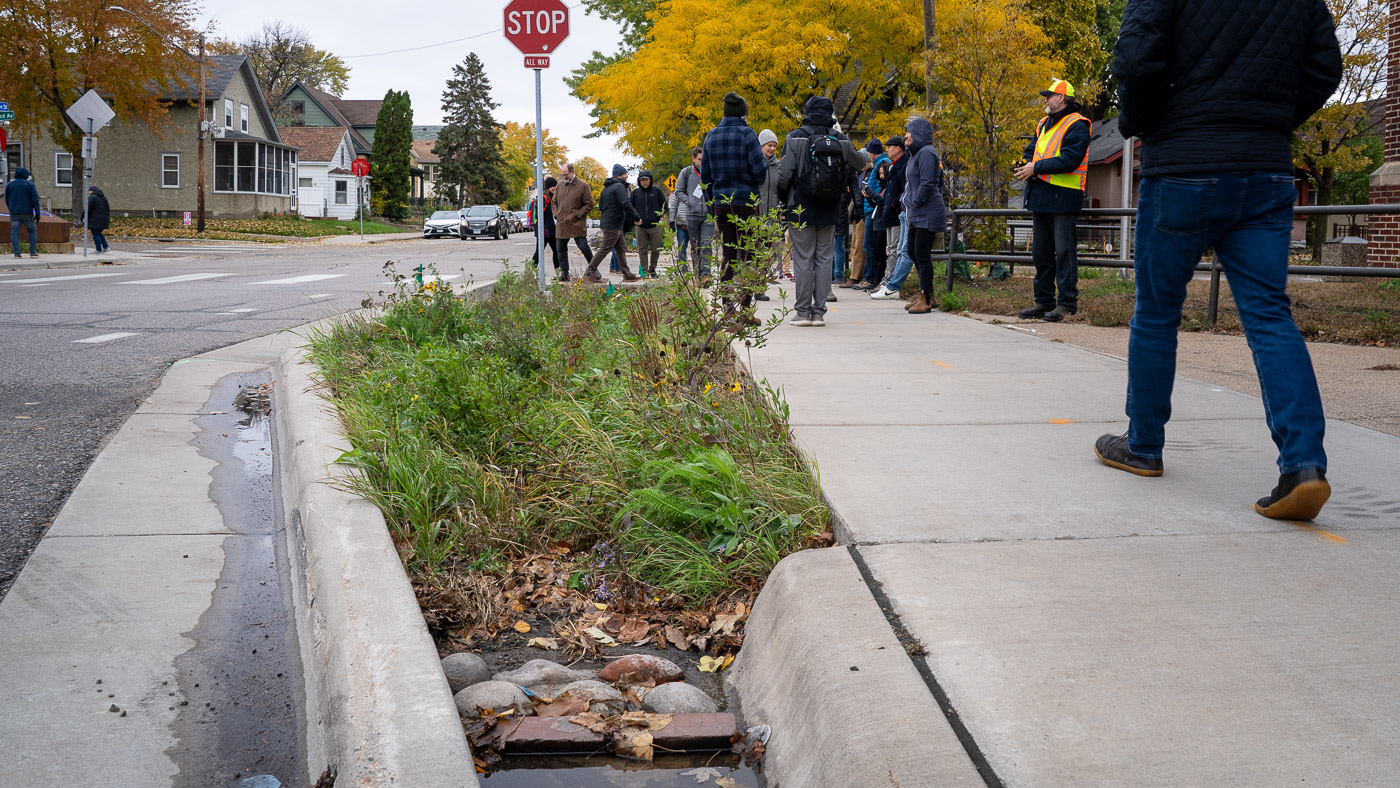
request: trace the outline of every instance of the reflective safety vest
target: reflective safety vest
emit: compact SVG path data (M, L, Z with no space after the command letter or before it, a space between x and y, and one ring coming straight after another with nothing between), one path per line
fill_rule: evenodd
M1080 121L1091 123L1083 115L1071 112L1061 119L1053 128L1045 129L1046 118L1042 118L1038 126L1038 137L1032 163L1059 156L1064 136L1073 124ZM1087 152L1074 172L1054 174L1036 174L1037 178L1052 185L1082 191L1086 189L1088 169Z

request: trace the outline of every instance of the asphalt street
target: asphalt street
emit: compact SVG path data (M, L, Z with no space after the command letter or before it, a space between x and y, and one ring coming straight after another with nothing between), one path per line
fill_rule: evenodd
M150 251L162 258L129 264L56 269L5 270L0 261L0 599L106 440L139 405L173 361L354 309L365 299L390 288L383 266L391 260L406 275L417 265L431 266L452 283L493 278L507 259L518 263L533 251L529 236L517 235L504 241L414 240L365 246L119 243L117 248Z

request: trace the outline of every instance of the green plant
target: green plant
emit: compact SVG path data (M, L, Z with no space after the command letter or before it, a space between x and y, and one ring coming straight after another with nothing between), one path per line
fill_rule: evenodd
M943 293L940 299L940 309L945 312L958 313L965 311L968 306L968 299L963 295L955 291Z

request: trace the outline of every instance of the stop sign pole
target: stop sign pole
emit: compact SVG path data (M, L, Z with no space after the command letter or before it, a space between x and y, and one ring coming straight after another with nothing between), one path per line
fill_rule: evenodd
M569 8L560 0L511 0L504 9L504 28L507 39L525 55L524 66L534 70L536 101L536 152L535 167L536 205L535 216L537 243L537 268L539 286L543 291L546 285L545 247L544 232L545 195L543 182L542 69L549 67L549 56L569 34Z

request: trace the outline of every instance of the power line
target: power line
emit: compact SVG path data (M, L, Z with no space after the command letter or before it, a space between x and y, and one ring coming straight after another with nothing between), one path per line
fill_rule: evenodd
M343 59L353 59L373 57L419 51L462 42L473 39L503 32L504 28L499 28L494 30L482 32L465 37L437 43L414 47L383 52L349 56L344 56ZM566 6L571 10L577 8L579 4Z

